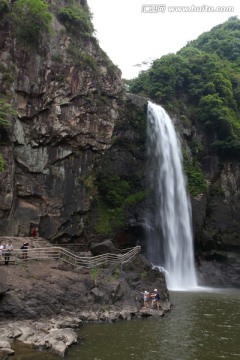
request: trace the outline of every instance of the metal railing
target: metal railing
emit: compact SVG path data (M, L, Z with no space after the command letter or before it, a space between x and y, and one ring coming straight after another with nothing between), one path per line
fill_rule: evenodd
M105 265L114 264L122 264L129 261L141 251L141 246L137 246L131 249L124 253L106 253L101 255L95 256L79 256L70 251L66 250L65 248L52 246L50 247L36 248L25 250L18 249L13 251L10 256L9 263L17 264L21 262L28 261L58 260L60 259L63 261L76 267L81 266L79 267L91 268L105 264ZM4 260L4 253L3 255L3 262Z

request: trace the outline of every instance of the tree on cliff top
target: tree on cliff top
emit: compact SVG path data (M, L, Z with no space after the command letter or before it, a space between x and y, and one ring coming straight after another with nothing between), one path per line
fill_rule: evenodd
M84 6L73 4L59 9L58 14L58 18L61 23L65 25L66 29L72 34L76 36L83 35L87 36L86 35L90 36L93 34L94 30L93 23L92 25L91 18L91 14L89 10L88 6Z
M155 60L150 68L129 83L131 92L149 97L157 103L161 103L168 110L174 109L180 116L184 116L202 128L207 134L212 133L211 149L219 154L220 158L235 158L240 156L240 59L240 21L234 16L224 23L203 34L196 40L191 42L175 54L169 54Z
M32 46L36 47L40 45L42 39L42 35L51 31L51 26L52 16L48 9L47 3L43 0L17 0L13 5L12 11L12 15L14 31L16 38L22 43L27 46Z

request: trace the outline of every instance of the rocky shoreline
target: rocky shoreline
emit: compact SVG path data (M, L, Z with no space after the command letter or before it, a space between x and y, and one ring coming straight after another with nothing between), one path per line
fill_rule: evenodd
M149 309L124 309L120 311L112 310L97 313L89 311L89 312L86 311L76 316L59 317L50 319L43 319L40 321L29 320L19 321L12 321L8 322L2 321L0 324L0 359L6 359L9 355L13 355L14 351L12 347L13 341L17 339L40 350L48 350L62 357L66 354L69 347L78 342L78 336L77 331L84 323L91 322L114 322L122 320L130 320L134 318L141 318L153 316L156 317L162 317L166 312L170 311L171 304L167 301L165 302L161 302L161 310Z
M78 268L74 269L58 261L35 262L31 261L19 265L0 266L0 360L6 359L14 353L12 346L16 338L26 344L30 344L40 350L48 350L60 356L64 356L70 346L78 341L77 330L86 322L112 322L154 316L161 317L170 310L171 306L164 276L160 271L154 270L143 255L139 254L132 261L121 266L112 265L105 267L92 269ZM141 292L144 288L151 290L157 287L161 296L161 305L160 310L147 309L143 308L143 297Z
M119 265L110 265L88 269L81 267L74 268L64 263L60 260L28 261L7 266L0 262L0 360L4 360L14 353L14 343L16 339L37 349L49 351L63 357L71 345L77 343L79 330L84 323L95 322L113 322L154 316L161 317L171 310L171 305L164 275L152 267L143 254L138 254L129 262ZM222 261L216 259L202 260L197 269L199 285L217 287L239 287L239 256L235 257L221 253ZM155 288L159 290L161 298L160 310L154 310L150 308L143 308L143 297L142 292L144 288L150 291ZM13 239L15 243L15 248L19 248L21 241L17 245L17 240Z

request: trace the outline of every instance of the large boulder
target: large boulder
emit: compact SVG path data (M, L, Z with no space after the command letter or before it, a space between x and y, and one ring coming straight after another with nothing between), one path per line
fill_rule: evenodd
M93 256L100 255L107 253L117 253L117 249L116 248L111 240L106 240L102 242L97 244L93 244L90 249Z

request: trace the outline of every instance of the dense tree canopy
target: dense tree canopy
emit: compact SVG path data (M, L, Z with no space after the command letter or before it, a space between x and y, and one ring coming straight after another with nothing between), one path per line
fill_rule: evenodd
M174 108L181 115L185 115L200 126L207 132L211 131L216 136L213 136L212 148L218 151L219 155L225 158L240 156L240 21L235 16L222 24L215 27L209 32L203 34L196 40L189 43L175 54L168 54L154 61L151 67L136 78L128 82L129 86L129 91L135 93L149 97L154 101L170 109Z

